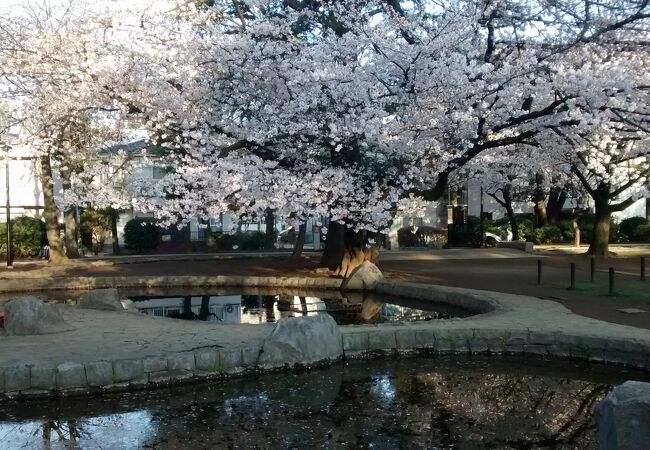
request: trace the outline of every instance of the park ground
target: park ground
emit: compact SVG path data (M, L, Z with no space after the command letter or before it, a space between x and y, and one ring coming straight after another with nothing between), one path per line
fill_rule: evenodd
M551 247L536 248L534 255L509 249L459 249L383 252L377 265L390 281L425 283L526 295L557 301L577 314L615 323L650 329L650 276L644 281L640 280L640 258L645 255L650 266L650 247L614 247L614 257L596 260L595 282L590 282L590 261L583 253L587 248ZM301 259L293 259L287 253L268 254L202 255L197 254L177 255L154 255L142 257L86 258L58 267L39 261L17 263L13 270L0 269L0 287L3 280L21 278L27 286L30 279L89 276L156 276L209 275L290 276L326 276L315 271L318 265L319 254L307 253ZM613 295L609 295L608 270L611 266L616 271ZM570 289L570 263L576 263L576 289ZM542 260L542 284L537 285L537 272L538 260ZM647 312L625 313L622 309L642 310ZM12 294L3 294L5 299Z

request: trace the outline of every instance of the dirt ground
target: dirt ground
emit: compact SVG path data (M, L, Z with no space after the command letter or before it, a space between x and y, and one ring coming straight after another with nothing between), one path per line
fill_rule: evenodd
M390 280L444 285L533 296L558 301L578 314L606 321L650 329L650 267L646 281L639 281L640 256L636 255L596 260L595 282L590 282L590 262L585 256L555 252L542 252L539 257L527 258L514 257L484 258L462 259L444 259L444 253L437 252L433 259L422 258L423 253L413 253L413 259L405 251L396 259L387 256L379 261L379 267ZM0 279L23 278L27 284L30 278L80 276L206 275L300 276L318 276L314 272L318 264L318 255L310 255L296 261L288 256L255 257L224 259L155 261L149 262L87 261L79 260L60 267L54 267L42 262L20 263L12 270L0 269ZM616 269L614 296L608 295L608 267ZM571 262L576 263L576 289L569 290ZM542 259L542 284L537 284L537 259ZM635 308L649 312L628 314L617 310L626 308Z

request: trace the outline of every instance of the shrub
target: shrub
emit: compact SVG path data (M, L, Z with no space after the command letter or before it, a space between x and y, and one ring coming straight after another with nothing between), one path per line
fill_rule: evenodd
M107 234L110 233L111 227L111 222L109 217L102 211L91 208L87 208L80 216L80 233L82 244L87 251L91 252L95 248L99 248L103 247L104 241Z
M444 230L440 230L429 226L419 226L414 232L414 227L404 227L399 229L397 233L398 235L398 245L405 248L412 247L428 247L432 242L439 241L444 238L446 241L446 234Z
M650 242L650 224L641 224L636 227L633 231L631 237L635 242Z
M241 233L236 236L240 250L260 250L264 248L265 240L265 233L257 231L253 232Z
M533 233L533 242L536 244L548 244L562 241L563 238L562 233L559 227L551 225L547 225L547 226L536 228Z
M633 240L637 240L634 236L638 226L648 225L646 218L638 216L627 218L621 221L619 225L619 230L623 233L629 238Z
M151 219L145 218L135 218L128 221L124 229L124 239L126 248L140 252L145 251L152 250L157 247L159 240L159 231L155 224Z
M573 224L573 221L569 220L564 220L557 223L558 227L561 231L563 239L569 241L573 241L575 237L575 232Z
M24 258L38 255L41 247L47 243L46 230L45 223L38 219L24 216L12 220L12 248L14 258ZM0 258L6 258L7 243L6 234L7 234L6 223L0 224Z

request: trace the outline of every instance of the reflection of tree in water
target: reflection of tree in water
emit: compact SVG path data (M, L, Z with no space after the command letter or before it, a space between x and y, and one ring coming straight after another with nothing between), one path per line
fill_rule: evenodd
M74 419L68 421L52 420L43 422L42 427L42 433L43 441L48 443L52 441L52 432L62 441L69 441L74 447L74 444L80 436L80 432L77 427L77 421Z
M245 448L278 448L340 446L344 448L424 448L456 446L463 448L512 448L561 447L590 448L595 446L591 416L594 404L603 396L607 386L589 382L547 377L498 375L427 373L344 381L331 399L313 408L257 396L239 397L213 406L197 416L198 428L191 431L199 434L204 423L210 424L209 434L202 443L229 442ZM289 388L284 395L290 397L295 394ZM316 382L311 388L316 393L320 387ZM185 422L182 427L184 433L189 431ZM169 422L159 429L169 429Z

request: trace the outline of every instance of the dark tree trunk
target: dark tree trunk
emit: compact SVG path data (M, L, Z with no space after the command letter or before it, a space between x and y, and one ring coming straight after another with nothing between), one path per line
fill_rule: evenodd
M119 244L119 238L117 226L118 219L118 215L117 211L113 211L111 215L111 224L112 246L114 255L119 255L121 252Z
M650 225L650 197L649 197L647 198L646 199L646 220Z
M275 231L275 218L272 210L267 209L265 216L265 237L264 246L265 250L273 250L275 247L276 234Z
M76 218L75 208L72 207L64 211L64 241L66 254L68 258L79 258L78 239L78 226ZM71 176L69 170L61 170L60 172L62 183L62 188L64 192L71 190Z
M330 229L327 240L326 247L321 260L320 266L333 270L335 275L339 275L345 277L349 276L354 269L366 261L376 263L379 256L379 247L375 244L370 245L368 241L368 237L378 238L376 233L368 233L364 231L356 232L345 225L330 222Z
M320 267L325 267L331 270L335 270L340 264L344 254L345 234L345 225L337 222L330 221L324 250L321 258Z
M512 239L516 241L520 239L519 233L518 222L513 209L511 191L508 185L503 191L504 207L505 207L508 219L511 229L513 235Z
M306 234L307 226L306 222L300 224L296 241L292 254L292 257L296 258L300 258L302 254L306 238Z
M610 236L610 229L611 213L606 196L602 196L603 198L595 199L595 222L590 246L587 253L594 256L607 256Z
M65 242L66 254L68 258L79 258L78 239L78 225L76 219L75 208L64 211L64 222Z
M559 221L561 212L568 195L566 188L553 187L550 191L548 200L546 208L546 212L547 220L548 224L554 225Z
M305 296L301 296L299 297L301 306L301 311L303 316L307 316L308 314L308 309L307 305L306 298Z
M535 221L535 227L541 227L547 225L547 217L545 201L546 199L546 193L543 186L544 180L544 174L538 173L535 178L536 184L535 190L533 198L534 205Z
M54 264L61 264L67 262L67 258L60 235L60 228L58 220L58 210L55 202L53 176L49 153L40 157L41 171L41 181L44 203L43 217L46 224L46 231L50 253L50 261Z

